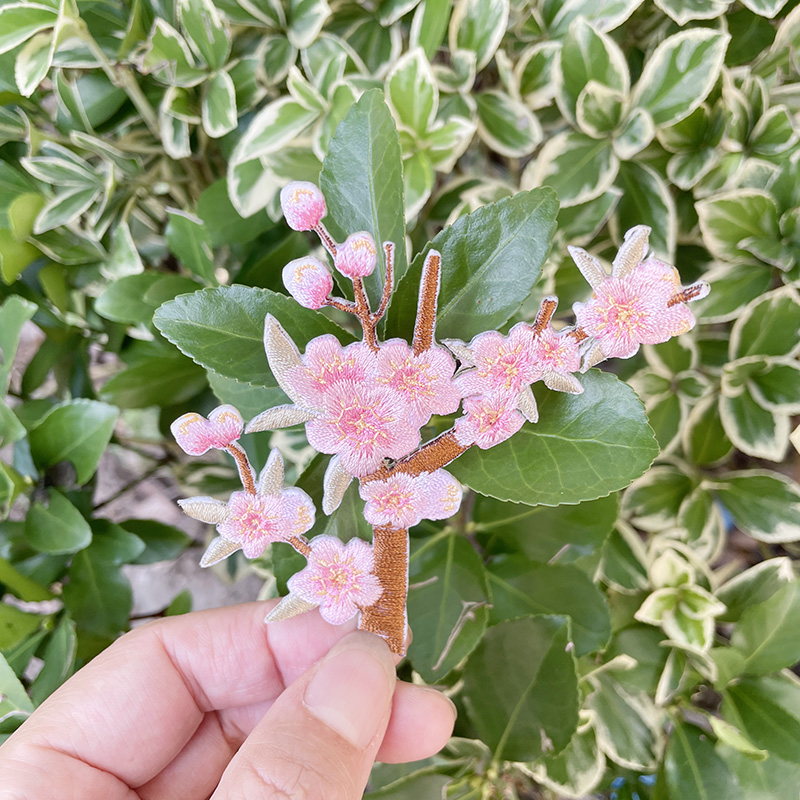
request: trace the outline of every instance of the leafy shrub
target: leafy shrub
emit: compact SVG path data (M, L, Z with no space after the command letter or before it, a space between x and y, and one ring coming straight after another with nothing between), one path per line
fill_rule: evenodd
M333 236L364 228L397 244L397 286L385 334L404 333L416 302L421 253L429 240L450 242L437 336L462 338L531 318L541 297L555 292L565 310L586 291L565 247L577 244L610 261L627 227L650 225L655 255L678 265L685 282L702 277L713 285L692 332L613 367L639 393L660 449L658 453L634 394L608 374L587 373L585 393L575 399L536 391L543 414L497 461L472 452L459 463L457 476L471 491L455 523L424 523L413 530L409 614L416 640L402 669L445 686L462 711L451 748L415 772L380 765L374 772L374 797L448 796L563 795L796 798L800 769L800 688L790 669L800 658L795 622L800 596L793 563L800 537L800 490L787 460L793 415L799 413L800 152L797 126L800 11L794 1L542 0L386 0L370 7L322 0L100 3L25 1L0 5L0 383L12 390L0 408L0 585L0 735L7 735L74 670L130 626L131 591L121 565L175 557L189 542L182 533L152 520L107 521L93 499L102 453L137 448L140 437L159 445L180 481L208 493L225 492L235 476L223 459L189 467L163 434L181 412L232 402L248 418L282 400L261 348L264 315L278 307L287 326L293 313L279 280L283 264L310 251L311 241L279 220L278 189L291 179L319 181L334 212ZM293 432L282 440L292 454L293 479L318 501L324 465ZM521 193L543 185L554 187L561 202L554 239ZM364 527L353 489L323 529L346 537ZM21 330L30 319L45 336L23 373L10 382ZM281 589L300 564L278 544L259 566ZM257 433L248 445L252 462L263 465L271 437Z

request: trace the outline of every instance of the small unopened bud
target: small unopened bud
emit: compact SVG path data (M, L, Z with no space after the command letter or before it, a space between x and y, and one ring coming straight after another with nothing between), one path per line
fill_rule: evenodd
M323 263L312 257L304 257L289 262L284 268L282 273L283 283L291 295L301 306L312 309L318 309L322 307L333 287L332 275Z
M287 223L292 229L299 231L311 230L317 226L326 213L326 206L325 199L320 189L312 183L303 181L296 181L288 184L281 190L280 197L281 206Z
M351 278L366 277L372 273L377 263L377 249L373 238L368 232L359 232L349 236L343 244L339 246L335 260L335 267L344 275Z

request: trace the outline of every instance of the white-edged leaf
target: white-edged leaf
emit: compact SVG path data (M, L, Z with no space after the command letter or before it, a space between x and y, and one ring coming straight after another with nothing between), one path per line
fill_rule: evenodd
M229 74L223 70L214 74L205 84L201 110L203 127L210 138L218 138L237 128L237 110L234 84Z

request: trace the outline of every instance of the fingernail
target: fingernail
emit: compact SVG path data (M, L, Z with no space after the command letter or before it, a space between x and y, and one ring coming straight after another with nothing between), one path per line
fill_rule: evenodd
M385 644L371 634L355 633L346 637L330 652L318 669L306 689L304 701L310 713L359 748L366 748L377 734L387 718L396 681L389 651Z

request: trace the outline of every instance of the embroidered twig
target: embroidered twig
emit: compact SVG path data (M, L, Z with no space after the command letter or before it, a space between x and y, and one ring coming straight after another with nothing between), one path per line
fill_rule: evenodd
M438 251L432 250L426 256L422 270L416 319L412 343L414 353L419 354L432 347L434 342L436 315L441 276L441 255Z

